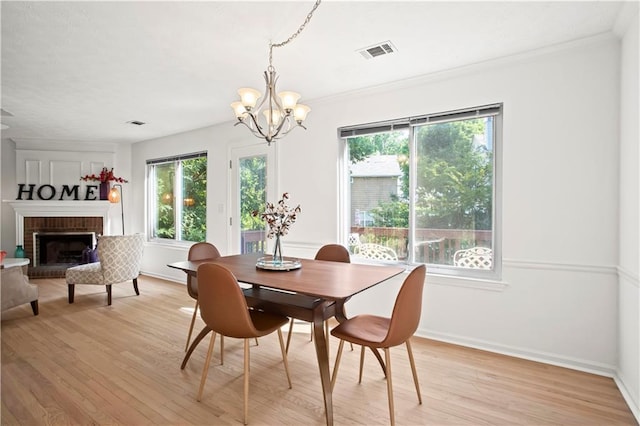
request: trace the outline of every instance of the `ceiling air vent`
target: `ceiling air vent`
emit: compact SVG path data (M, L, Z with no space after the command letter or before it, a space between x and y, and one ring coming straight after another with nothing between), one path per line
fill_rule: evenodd
M133 121L128 121L127 124L138 125L136 126L141 126L147 123L144 122L135 120L131 120Z
M366 59L371 59L380 56L386 55L397 51L396 47L389 41L385 41L369 47L358 50L359 53Z

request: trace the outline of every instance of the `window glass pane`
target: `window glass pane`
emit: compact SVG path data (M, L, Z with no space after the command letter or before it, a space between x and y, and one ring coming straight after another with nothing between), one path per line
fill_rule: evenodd
M392 131L370 135L348 138L350 185L350 226L349 249L354 256L375 260L394 261L407 259L407 249L409 218L409 131L407 130Z
M493 214L493 175L494 117L463 120L421 126L414 129L417 156L415 204L415 262L481 269L491 269ZM473 248L473 251L464 252L460 250Z
M147 160L148 174L148 212L149 235L155 239L197 242L206 241L206 219L207 157L206 153L196 153L162 159Z
M240 183L241 247L241 253L264 253L266 248L266 243L265 222L258 216L254 216L253 212L263 212L266 202L266 171L267 160L266 156L253 156L240 159L239 163Z
M155 232L152 234L157 238L165 238L174 239L176 234L175 229L174 190L175 163L165 163L154 166L155 174L156 201L155 224Z
M205 156L182 161L181 165L182 173L182 204L181 239L187 241L201 242L206 241L206 216L207 160Z

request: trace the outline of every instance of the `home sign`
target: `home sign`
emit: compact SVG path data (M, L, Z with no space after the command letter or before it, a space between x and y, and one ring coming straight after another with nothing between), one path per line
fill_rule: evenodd
M34 200L34 195L40 200L51 200L53 199L62 200L66 199L71 200L80 200L80 185L75 185L71 186L67 185L63 185L61 190L59 193L54 186L47 184L41 185L36 188L36 184L18 184L18 194L16 200ZM98 200L98 185L85 185L84 192L84 196L83 200Z

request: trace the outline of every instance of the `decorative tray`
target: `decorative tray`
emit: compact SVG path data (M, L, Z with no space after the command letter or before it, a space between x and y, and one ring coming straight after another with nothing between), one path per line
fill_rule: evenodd
M257 260L256 267L260 269L279 271L288 271L297 269L301 268L302 264L298 259L290 258L285 258L281 261L275 260L270 256L268 257L262 257Z

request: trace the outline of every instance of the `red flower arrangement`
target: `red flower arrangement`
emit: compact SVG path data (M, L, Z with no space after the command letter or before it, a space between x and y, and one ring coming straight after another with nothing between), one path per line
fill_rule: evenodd
M90 175L86 175L80 178L81 180L86 181L98 181L102 183L113 181L121 183L127 183L128 181L121 177L115 177L113 171L113 167L109 170L107 167L103 167L103 168L99 175L92 174Z

